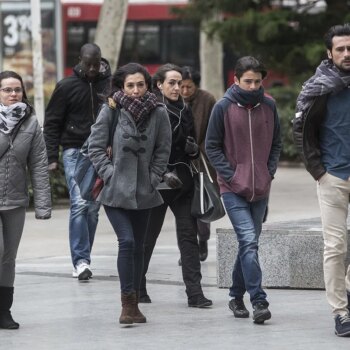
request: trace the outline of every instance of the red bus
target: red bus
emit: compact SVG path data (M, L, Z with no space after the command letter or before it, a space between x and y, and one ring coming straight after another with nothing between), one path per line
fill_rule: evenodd
M187 65L199 67L199 28L192 24L180 20L171 14L171 8L175 6L186 6L187 0L168 1L160 0L129 0L127 19L119 61L119 65L125 64L129 62L138 62L146 66L152 75L158 66L167 62L172 62L180 66ZM80 47L85 43L94 41L98 18L103 0L80 1L76 0L61 0L62 6L63 29L64 74L69 75L73 66L77 63Z
M129 0L126 26L123 38L121 51L118 64L122 65L130 62L137 62L146 66L152 75L159 65L169 62L182 66L187 65L199 68L199 26L182 20L171 14L172 7L185 7L189 0ZM70 74L74 66L78 61L80 47L85 43L94 41L97 24L101 7L103 0L61 0L62 6L62 18L64 65L64 72L65 76ZM224 70L225 86L233 84L233 73L232 66L236 58L230 50L224 49ZM286 78L270 71L267 79L264 84L267 88L273 85L283 85L287 82Z

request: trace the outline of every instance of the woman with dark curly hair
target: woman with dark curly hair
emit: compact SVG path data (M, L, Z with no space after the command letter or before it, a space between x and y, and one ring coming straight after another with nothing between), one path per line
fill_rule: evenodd
M165 108L157 102L156 96L149 91L151 83L151 77L144 67L136 63L130 63L119 68L112 77L111 90L107 104L102 107L97 120L93 126L89 140L89 156L99 175L104 180L104 186L97 200L103 204L108 218L112 225L118 238L119 248L117 264L121 288L122 313L118 321L122 324L143 323L147 320L138 308L138 293L143 266L144 241L151 208L161 205L163 200L156 188L162 179L167 167L171 144L171 130ZM110 128L114 117L118 118L112 146L112 157L108 156L106 151L109 141Z

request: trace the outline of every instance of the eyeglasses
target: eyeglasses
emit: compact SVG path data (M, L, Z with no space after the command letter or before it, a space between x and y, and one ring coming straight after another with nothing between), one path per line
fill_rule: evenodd
M4 88L0 89L0 91L2 91L6 94L12 94L14 92L17 94L23 93L23 89L18 87L17 88L13 88L7 87L8 88Z

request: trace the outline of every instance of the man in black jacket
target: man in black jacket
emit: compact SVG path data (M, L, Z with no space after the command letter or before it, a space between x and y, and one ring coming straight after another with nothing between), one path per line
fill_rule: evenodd
M347 223L350 187L350 140L349 136L350 124L350 23L343 25L337 25L329 29L325 36L325 42L327 49L328 59L321 62L316 71L315 75L305 82L297 100L297 112L293 122L293 128L295 143L303 158L306 168L317 182L318 197L321 213L324 241L324 271L325 285L328 302L331 306L335 320L335 334L339 336L350 336L350 319L349 315L350 289L350 267L345 268L344 260L347 255Z
M81 147L89 135L91 126L96 120L98 112L102 102L101 96L109 86L109 79L111 74L108 62L102 58L100 48L94 44L85 44L80 51L80 62L73 70L72 75L58 82L46 109L44 128L44 133L47 149L49 165L49 170L58 170L59 146L63 149L63 160L65 175L69 191L71 205L70 209L69 232L70 247L73 266L73 277L78 277L79 281L88 281L92 274L90 267L90 256L98 220L99 203L89 202L82 199L77 185L73 177L77 158Z

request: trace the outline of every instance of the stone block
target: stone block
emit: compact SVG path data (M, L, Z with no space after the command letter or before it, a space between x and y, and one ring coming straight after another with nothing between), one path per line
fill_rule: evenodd
M259 249L259 258L263 274L263 287L288 288L311 289L324 289L323 266L323 241L321 223L319 218L312 219L264 224L260 238ZM237 254L238 244L233 229L227 229L217 228L217 286L221 288L227 288L231 286L232 280L231 275L234 261ZM348 237L348 251L350 252L350 237ZM349 265L350 253L345 264Z

